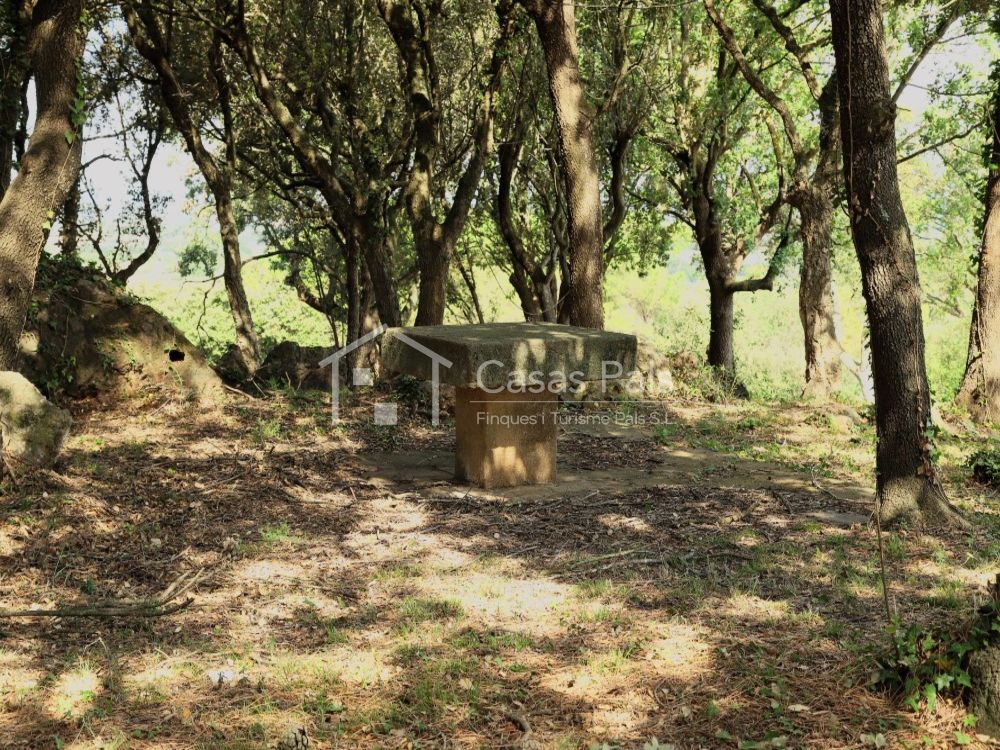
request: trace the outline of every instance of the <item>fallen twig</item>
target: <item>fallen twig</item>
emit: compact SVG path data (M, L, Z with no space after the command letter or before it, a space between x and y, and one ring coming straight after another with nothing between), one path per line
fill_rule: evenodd
M510 709L500 708L501 714L521 730L522 734L521 741L522 744L527 743L532 733L532 729L528 719L521 713Z
M139 600L105 600L83 605L74 605L44 610L0 610L0 618L37 617L58 617L62 618L79 617L109 618L122 617L136 617L145 618L166 616L177 612L189 606L193 601L192 597L178 600L204 578L204 568L196 572L188 571L184 573L168 586L161 595L153 599Z
M636 553L637 549L627 549L591 557L571 563L568 567L575 568L594 564L607 559L632 555Z
M240 389L235 388L227 384L223 383L223 388L231 392L245 397L250 400L258 400L258 398Z

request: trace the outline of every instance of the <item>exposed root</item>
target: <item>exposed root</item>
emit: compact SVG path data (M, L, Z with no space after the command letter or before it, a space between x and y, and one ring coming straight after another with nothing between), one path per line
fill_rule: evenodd
M936 526L945 526L964 529L970 528L971 524L964 514L950 502L942 488L922 477L911 477L887 481L879 488L877 510L881 523L885 526L907 521L922 522Z

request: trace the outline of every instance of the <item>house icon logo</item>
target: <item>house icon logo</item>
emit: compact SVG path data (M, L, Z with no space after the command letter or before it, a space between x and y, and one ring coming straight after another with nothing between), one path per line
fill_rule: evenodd
M430 359L432 370L432 381L431 423L437 427L439 422L440 367L452 368L453 362L411 338L400 330L379 326L367 334L344 346L319 362L320 367L331 366L331 418L334 425L339 424L340 414L340 360L358 348L371 342L388 332L390 336L424 355ZM376 425L394 425L398 422L397 404L393 402L375 403L374 410L374 420ZM352 386L371 386L375 382L371 368L353 368L351 375Z

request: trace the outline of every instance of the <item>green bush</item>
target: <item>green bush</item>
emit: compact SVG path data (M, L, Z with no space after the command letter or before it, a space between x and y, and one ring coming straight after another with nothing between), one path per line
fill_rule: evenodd
M970 456L968 464L972 471L973 477L979 482L1000 490L1000 449L994 448L985 448L977 451Z

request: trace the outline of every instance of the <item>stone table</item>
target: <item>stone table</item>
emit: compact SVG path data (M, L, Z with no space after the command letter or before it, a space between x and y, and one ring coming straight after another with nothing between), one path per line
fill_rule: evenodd
M405 374L455 387L456 453L456 478L487 488L547 483L555 480L559 395L564 389L600 384L628 375L634 369L637 344L633 335L545 323L494 323L482 325L448 325L389 329L384 336L381 358L384 371ZM432 413L438 412L436 390Z

